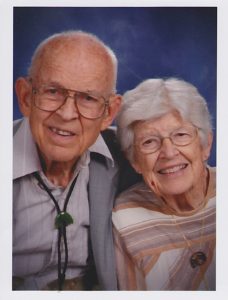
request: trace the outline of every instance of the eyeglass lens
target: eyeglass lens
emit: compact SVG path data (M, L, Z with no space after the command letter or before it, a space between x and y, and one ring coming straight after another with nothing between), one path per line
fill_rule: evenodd
M174 145L181 146L185 146L191 143L194 139L196 135L197 131L196 127L192 126L184 126L172 132L169 136L165 137L162 137L154 135L150 135L146 137L145 137L137 144L142 152L149 153L147 152L151 153L155 152L161 148L163 140L167 138L171 140Z
M48 111L50 112L58 110L62 106L69 97L73 98L76 106L78 110L81 115L87 118L97 118L102 116L104 112L106 104L105 103L105 99L101 97L96 97L85 92L73 91L62 88L50 86L42 86L38 89L35 89L35 105L42 110ZM71 93L73 95L70 95L70 91Z

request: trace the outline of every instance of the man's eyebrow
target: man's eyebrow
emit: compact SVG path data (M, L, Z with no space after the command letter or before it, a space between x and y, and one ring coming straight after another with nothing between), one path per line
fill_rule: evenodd
M96 97L103 97L104 99L104 96L102 94L95 90L91 90L88 89L84 90L79 90L77 91L82 92L90 95Z
M51 81L45 84L47 85L54 86L64 88L59 82L55 81Z
M99 97L103 97L102 94L95 90L90 89L82 90L68 88L59 83L60 82L55 81L52 81L44 83L44 85L49 86L51 86L67 90L86 93L91 95L91 96L95 95L93 96Z

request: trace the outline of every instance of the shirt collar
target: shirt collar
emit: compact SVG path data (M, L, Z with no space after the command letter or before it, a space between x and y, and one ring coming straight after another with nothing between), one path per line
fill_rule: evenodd
M110 152L108 147L100 133L95 143L91 146L90 146L88 150L91 152L94 152L102 155L110 162L112 167L114 167L114 161L112 156Z
M13 179L14 179L33 173L33 172L41 170L41 167L39 158L35 143L32 136L29 123L27 118L24 118L17 131L14 136L13 143Z
M37 150L36 145L33 139L28 119L24 118L21 123L19 128L14 136L13 143L13 180L18 178L32 173L38 171L42 170ZM108 161L110 161L112 166L114 166L114 161L110 152L108 148L101 135L99 135L97 139L93 145L88 148L89 152L95 152L105 156Z

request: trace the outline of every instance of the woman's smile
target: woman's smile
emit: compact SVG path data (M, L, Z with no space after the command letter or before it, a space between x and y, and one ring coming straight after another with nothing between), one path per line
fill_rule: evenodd
M188 164L187 163L183 164L184 163L180 164L164 168L161 169L157 171L159 174L164 175L180 175L181 171L187 168Z

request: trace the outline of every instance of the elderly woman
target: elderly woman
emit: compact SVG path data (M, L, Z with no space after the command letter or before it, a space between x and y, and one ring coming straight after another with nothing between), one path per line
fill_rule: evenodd
M114 234L115 240L119 289L124 290L215 290L215 212L215 168L211 168L207 164L212 143L212 131L211 118L205 101L194 86L184 81L172 78L166 80L160 79L150 79L143 82L134 89L125 93L123 100L123 107L117 119L119 139L123 150L135 170L142 175L143 180L124 192L118 197L113 213Z

